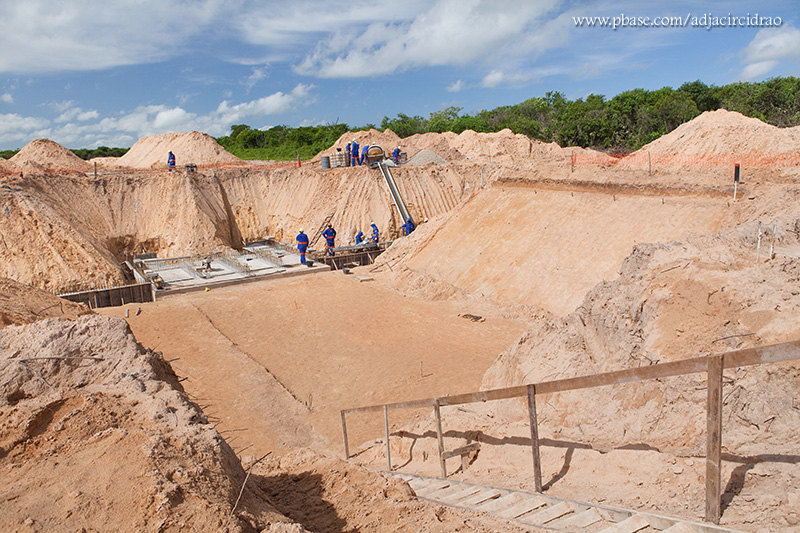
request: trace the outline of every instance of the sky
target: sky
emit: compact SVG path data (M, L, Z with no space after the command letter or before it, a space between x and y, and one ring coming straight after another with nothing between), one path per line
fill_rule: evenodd
M142 137L169 132L203 131L215 137L225 136L236 123L263 130L278 125L294 127L341 123L357 128L403 114L428 118L431 113L454 106L469 115L558 91L571 100L598 93L608 98L635 87L652 90L696 80L712 85L800 75L800 4L799 0L705 2L674 0L669 2L528 0L352 0L348 2L315 0L0 0L0 150L17 150L36 138L49 138L68 148L129 147Z

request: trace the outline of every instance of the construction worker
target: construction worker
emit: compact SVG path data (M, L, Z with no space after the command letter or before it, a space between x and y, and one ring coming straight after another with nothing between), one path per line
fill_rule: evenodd
M300 258L301 264L306 264L306 260L305 256L307 248L309 243L309 237L305 234L303 229L300 229L298 234L296 238L298 251L300 252Z
M345 149L345 157L346 159L345 166L350 166L351 152L351 144L352 143L348 142Z
M374 222L371 222L372 234L371 240L372 242L377 244L378 242L379 236L379 232L377 227Z
M336 232L332 227L332 226L329 222L326 229L321 235L326 239L327 251L328 256L333 256L336 254L332 251L335 245L334 240L335 240Z
M370 146L369 145L365 145L362 149L361 155L359 161L359 165L363 165L365 162L369 162L367 160L367 154L369 150Z
M360 231L356 234L355 239L355 243L358 244L362 244L364 241L364 235L362 231Z
M414 223L413 223L411 217L407 218L407 219L405 224L403 224L402 229L403 235L406 236L410 235L410 233L414 231L415 227Z
M351 143L351 166L355 166L359 164L359 146L358 142L354 139Z
M398 147L396 147L392 152L392 158L395 163L399 163L400 152L400 148Z
M176 165L176 160L175 156L173 152L169 151L168 156L168 171L171 172L175 169Z

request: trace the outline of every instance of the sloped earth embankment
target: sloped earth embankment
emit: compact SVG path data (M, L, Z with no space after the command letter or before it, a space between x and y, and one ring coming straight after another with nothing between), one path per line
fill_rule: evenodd
M185 528L242 531L269 529L271 525L291 522L273 509L262 491L251 485L246 492L236 513L231 513L245 475L237 457L208 421L200 409L186 398L168 364L157 353L139 346L123 320L88 315L75 321L56 319L0 329L3 390L0 399L0 461L4 472L0 524L4 531L53 530L175 531Z
M6 179L0 192L3 202L0 254L0 275L57 293L125 283L119 264L134 253L155 252L161 257L204 254L217 249L241 248L243 242L271 236L290 243L301 228L312 234L328 214L332 214L340 245L352 244L357 231L367 231L372 221L379 227L382 241L396 237L401 224L378 171L362 167L354 169L305 169L251 171L238 169L204 173L112 174L98 178L36 174ZM415 217L432 216L448 211L461 200L463 178L451 169L432 169L398 172L400 187Z

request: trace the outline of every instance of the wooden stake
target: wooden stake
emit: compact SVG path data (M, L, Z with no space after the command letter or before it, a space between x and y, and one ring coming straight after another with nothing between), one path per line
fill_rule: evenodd
M721 452L722 430L722 395L723 355L708 358L707 383L707 441L706 464L706 505L705 520L719 525L721 513Z
M439 458L441 474L442 480L447 477L445 460L444 455L444 447L441 421L440 408L440 404L438 398L434 402L434 410L436 426L438 446Z
M541 466L537 418L535 396L535 385L529 385L527 389L527 394L529 413L529 417L531 437L531 442L533 461L534 480L535 492L542 492L542 485Z
M344 446L344 459L347 460L349 459L349 449L347 432L346 423L346 416L345 411L341 411L341 417L342 431Z
M389 436L388 410L387 405L384 405L384 421L385 429L386 449L387 467L387 471L392 472L391 461L390 443Z

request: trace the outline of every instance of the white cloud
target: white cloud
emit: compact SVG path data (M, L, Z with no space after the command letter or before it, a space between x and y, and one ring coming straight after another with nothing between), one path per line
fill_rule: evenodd
M3 8L3 30L0 34L0 72L35 72L103 69L113 66L147 63L168 57L173 54L191 37L209 30L209 25L218 18L224 5L220 0L196 0L189 5L181 0L115 0L112 8L105 0L84 0L80 2L63 2L52 0L27 0L23 2L5 2Z
M466 87L465 81L464 83L463 80L459 80L446 87L446 91L455 93L463 91Z
M253 68L251 74L243 84L246 86L248 92L261 80L267 77L267 68Z
M766 75L783 61L797 61L800 56L800 30L789 25L785 25L779 28L768 28L760 30L746 48L742 50L741 55L744 66L740 75L743 80L752 80Z
M17 143L16 147L20 148L32 139L46 137L50 134L49 125L49 121L40 118L23 116L16 114L0 114L0 143L11 145Z
M58 112L61 114L54 121L58 123L63 123L75 120L82 122L99 118L99 113L95 110L86 111L79 107L74 106L74 102L70 101L66 102L56 103L51 104L51 107Z
M12 95L8 93L7 93L0 95L0 101L5 102L3 103L13 104L14 100Z
M299 84L287 93L279 92L247 102L232 104L227 101L221 102L215 110L203 115L190 112L178 106L174 107L160 105L140 106L129 112L120 113L114 116L100 118L96 110L84 111L71 101L53 102L47 105L59 114L52 122L46 119L10 114L0 115L0 143L7 145L26 145L32 138L46 137L70 148L106 146L130 146L141 137L168 132L202 131L216 137L224 135L229 131L230 126L244 120L279 114L293 108L304 107L315 101L314 86Z
M542 16L555 7L560 0L544 0L537 2L516 2L512 0L439 0L426 11L420 13L411 21L372 23L358 33L349 33L347 29L335 32L328 40L319 43L295 68L297 73L330 78L345 77L358 77L391 73L416 67L450 65L465 65L475 62L487 62L497 60L507 54L521 56L531 52L531 48L521 47L519 42L523 35L542 24ZM537 41L530 44L544 50L548 43Z

